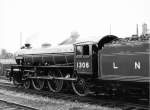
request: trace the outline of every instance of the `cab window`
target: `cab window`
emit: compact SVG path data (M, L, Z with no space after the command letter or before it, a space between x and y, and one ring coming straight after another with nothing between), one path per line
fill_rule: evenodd
M77 46L76 49L76 55L82 55L82 46Z
M76 55L89 55L89 45L81 45L83 46L80 45L76 47Z
M84 45L83 48L83 55L89 55L89 45Z

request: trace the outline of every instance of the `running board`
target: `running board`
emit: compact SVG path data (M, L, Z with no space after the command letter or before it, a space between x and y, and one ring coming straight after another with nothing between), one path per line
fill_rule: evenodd
M49 80L56 79L63 80L76 81L78 79L76 78L69 78L61 77L57 77L45 76L40 76L36 77L28 77L31 79L45 79Z
M30 72L34 73L36 71L32 70L23 70L26 72Z

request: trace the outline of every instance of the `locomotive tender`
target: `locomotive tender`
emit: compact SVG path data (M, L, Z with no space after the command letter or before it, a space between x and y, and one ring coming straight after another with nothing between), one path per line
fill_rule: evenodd
M12 78L15 85L21 84L27 89L31 87L31 84L35 89L39 90L43 89L44 85L48 86L49 90L53 92L59 92L63 88L64 82L71 83L72 89L73 87L74 92L80 96L84 96L90 93L94 93L98 94L102 92L113 94L118 94L137 95L142 96L147 99L149 95L149 87L150 79L149 75L150 73L149 69L150 49L150 41L149 37L142 36L135 39L129 38L125 38L121 39L113 35L108 35L96 42L94 41L86 41L78 42L73 45L65 45L54 47L35 49L29 48L29 44L26 48L22 49L16 53L16 59L17 65L11 66L11 71L9 77Z

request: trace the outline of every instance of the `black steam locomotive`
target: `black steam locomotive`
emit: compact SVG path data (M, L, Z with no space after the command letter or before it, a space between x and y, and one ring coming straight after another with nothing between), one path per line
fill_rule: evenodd
M9 76L13 81L15 85L23 85L27 89L31 87L31 84L35 89L39 90L43 89L45 84L52 92L57 92L61 91L64 86L64 82L70 83L74 91L74 92L80 96L84 96L91 93L99 94L100 93L119 94L123 94L141 96L145 98L149 98L149 88L150 78L149 76L150 72L149 67L150 45L150 41L149 36L145 36L125 38L119 38L113 35L108 35L96 42L94 41L86 41L78 42L72 45L63 45L54 47L35 49L30 48L30 45L26 45L24 49L22 49L16 53L16 59L17 65L12 66Z

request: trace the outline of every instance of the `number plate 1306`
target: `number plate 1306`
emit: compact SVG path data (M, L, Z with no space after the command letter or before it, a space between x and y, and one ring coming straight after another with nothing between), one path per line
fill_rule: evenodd
M89 68L90 67L89 62L77 62L77 68L81 68L79 69L84 68Z

